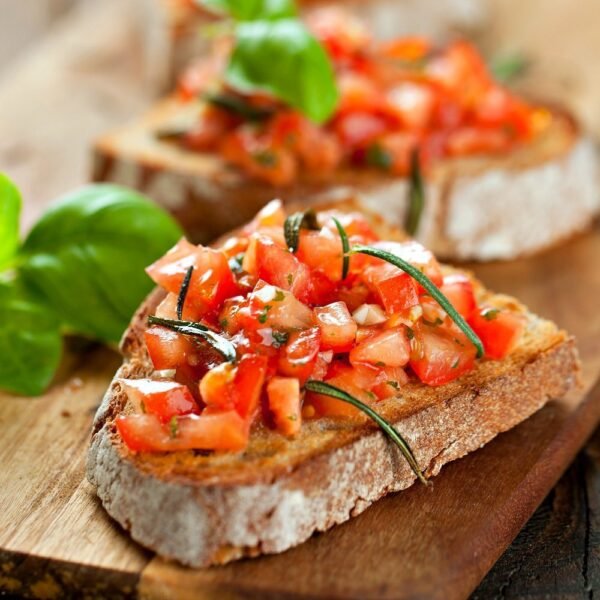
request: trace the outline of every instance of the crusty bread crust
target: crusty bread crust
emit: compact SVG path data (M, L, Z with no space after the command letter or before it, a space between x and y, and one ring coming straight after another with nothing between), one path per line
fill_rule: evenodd
M416 237L441 258L460 260L508 259L537 252L585 229L600 210L600 179L595 148L592 141L582 136L575 121L564 111L554 109L552 123L547 132L530 144L506 156L451 159L437 167L428 179L425 196L425 208ZM97 141L94 152L94 180L115 182L139 189L173 212L194 240L204 242L249 220L259 208L274 197L281 196L287 203L329 200L356 193L369 208L384 215L391 223L402 226L408 206L407 180L367 169L339 170L333 176L321 177L304 173L295 185L288 188L276 188L247 178L215 156L185 151L175 144L158 141L154 132L177 123L193 122L197 114L195 105L185 107L175 98L168 98L130 126L107 135Z
M305 422L299 435L291 440L259 425L244 454L209 455L191 452L163 454L132 454L123 444L114 426L116 417L131 410L118 378L142 378L153 372L142 340L148 314L152 313L165 294L156 289L138 311L121 344L126 360L113 381L96 416L86 472L108 512L139 542L165 556L192 566L205 566L264 553L280 552L307 539L315 531L323 531L358 514L383 495L409 487L416 480L400 453L372 423L332 419L319 419ZM504 361L484 361L471 373L445 386L430 388L414 381L403 387L401 396L378 403L378 411L396 425L412 447L421 466L433 477L444 464L474 450L531 415L549 399L562 397L578 380L579 364L573 339L550 323L533 315L512 298L490 294L478 285L478 294L526 313L528 326L517 349Z

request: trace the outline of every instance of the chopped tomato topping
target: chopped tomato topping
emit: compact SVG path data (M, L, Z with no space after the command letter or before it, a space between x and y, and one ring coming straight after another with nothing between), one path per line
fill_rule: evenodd
M476 348L439 302L408 273L385 260L360 253L352 254L348 275L342 280L342 243L333 216L344 226L350 244L367 244L400 258L431 280L482 340L486 358L501 359L514 349L524 328L524 317L507 306L500 309L478 304L473 282L467 275L442 268L429 251L414 241L396 242L380 240L369 224L361 215L330 212L318 214L319 230L301 230L297 252L288 249L283 233L283 213L279 201L268 204L250 224L215 251L183 241L147 270L168 294L155 311L163 319L177 320L177 305L186 272L194 266L181 316L199 325L200 331L179 333L177 324L149 325L145 332L146 347L155 370L154 379L121 381L130 400L127 415L117 419L117 428L125 444L134 452L157 452L195 449L236 452L246 447L252 427L273 428L288 437L299 434L303 419L326 417L363 421L368 418L360 408L333 397L306 391L307 381L323 381L376 409L379 402L393 403L408 382L432 386L444 385L474 370Z
M525 325L525 321L522 315L488 307L477 310L473 314L469 322L475 332L483 342L486 356L495 359L502 359L514 348L522 333Z
M286 377L273 377L269 382L267 386L268 404L278 430L285 435L290 436L297 434L300 430L301 426L301 406L300 387L298 379Z
M344 352L350 350L354 342L358 326L351 316L345 303L343 302L336 302L323 307L318 307L314 309L315 320L321 332L321 347L324 349L330 349L336 352Z

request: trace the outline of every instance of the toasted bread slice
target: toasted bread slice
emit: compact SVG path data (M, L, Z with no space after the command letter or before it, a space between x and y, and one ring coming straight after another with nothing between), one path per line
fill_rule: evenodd
M600 194L596 152L592 142L582 136L576 123L566 112L555 109L550 127L532 142L506 156L448 159L434 169L426 185L424 210L415 237L441 258L460 260L509 259L541 250L587 227L600 209ZM408 207L408 185L406 179L388 176L376 170L345 169L325 178L304 174L294 187L280 189L246 178L235 169L228 166L217 156L186 151L174 143L157 140L156 132L194 121L196 108L171 97L162 102L136 122L99 139L94 150L94 180L116 182L139 189L173 212L195 241L206 241L250 219L262 205L278 195L291 202L333 199L357 192L366 206L383 215L393 224L402 226Z
M252 434L248 449L242 454L211 454L187 451L167 454L134 454L126 448L115 428L115 418L132 410L119 378L147 378L153 370L143 342L146 320L163 298L163 291L155 290L142 305L121 342L125 361L115 377L96 416L86 472L108 512L139 542L165 556L195 567L227 562L241 557L280 552L365 510L369 505L386 494L411 486L416 477L397 450L372 423L323 418L305 422L296 438L286 438L260 425ZM430 477L438 473L443 465L481 447L497 435L524 420L551 399L561 397L578 382L579 362L573 339L550 322L535 316L511 297L492 294L477 283L477 295L499 306L508 306L526 315L527 327L517 348L503 361L481 361L473 372L443 387L429 387L412 379L397 397L379 402L376 410L393 423L410 444L420 465ZM390 230L375 218L375 225L387 239L393 239Z

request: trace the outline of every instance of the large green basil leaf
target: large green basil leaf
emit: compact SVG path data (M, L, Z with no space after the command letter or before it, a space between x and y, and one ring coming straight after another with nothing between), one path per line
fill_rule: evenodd
M19 241L19 220L21 205L21 197L19 192L11 180L0 172L0 270L9 265L16 252Z
M13 285L0 284L0 312L2 324L0 328L0 388L12 392L25 395L37 395L42 393L51 381L60 361L62 344L57 317L51 312L28 299Z
M278 19L296 16L296 9L294 0L200 0L199 3L216 12L230 14L235 20L244 21L263 19Z
M292 18L272 21L258 21L243 23L237 26L236 35L236 44L226 72L226 79L234 87L244 92L265 91L283 100L288 104L304 113L310 119L318 123L326 121L336 108L338 97L333 68L325 50L300 21Z
M153 286L143 269L165 252L181 235L181 231L169 215L138 193L113 185L102 184L85 187L65 197L50 208L30 232L23 245L19 271L27 287L56 312L63 324L74 332L91 336L104 341L117 342L136 308Z

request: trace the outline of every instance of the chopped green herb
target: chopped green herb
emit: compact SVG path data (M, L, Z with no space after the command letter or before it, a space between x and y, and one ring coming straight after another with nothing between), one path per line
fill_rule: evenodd
M258 320L261 324L267 323L266 322L268 315L268 311L271 310L272 306L270 305L265 305L263 309L263 312L259 315Z
M255 161L262 166L268 167L272 167L276 166L278 162L277 155L273 151L269 150L261 150L261 151L254 152L252 156Z
M287 418L291 421L297 421L297 415L288 415Z
M406 327L407 338L410 340L411 340L415 337L414 330L410 327Z
M287 281L290 286L293 284L293 280L294 280L293 276L290 272L288 275L287 273Z
M386 382L386 383L395 389L398 390L399 388L400 387L398 382L396 381L390 380Z
M456 369L458 367L460 360L461 359L457 358L454 363L453 363L451 368L454 369Z
M376 400L377 398L377 396L371 391L366 391L366 393L371 399Z
M378 143L374 143L368 147L366 154L366 163L370 166L385 170L389 170L393 164L392 155Z
M222 330L228 327L229 322L227 318L224 318L219 321L219 324Z
M233 273L238 274L243 272L242 262L243 264L244 253L239 253L239 254L229 259L228 263L230 268Z
M141 400L140 405L141 412L145 414L147 412L146 409L145 404L143 400Z
M427 319L423 318L423 322L424 324L432 327L436 327L443 324L443 320L439 317L436 317L435 321L428 321Z
M375 366L378 367L382 368L386 366L386 363L382 361L379 361L375 363Z
M210 94L205 94L202 99L208 103L219 108L235 115L247 121L260 121L272 116L274 110L265 108L253 106L240 96L224 93L214 93Z
M279 290L278 289L275 295L274 300L275 301L280 302L284 300L285 300L285 295L283 291Z
M170 421L169 424L170 434L171 438L176 438L178 433L178 424L177 417L173 416Z
M482 311L481 315L485 320L490 321L495 320L500 311L499 309L484 309L486 310Z
M290 335L286 332L274 331L272 331L272 335L274 342L274 346L278 348L286 344Z

